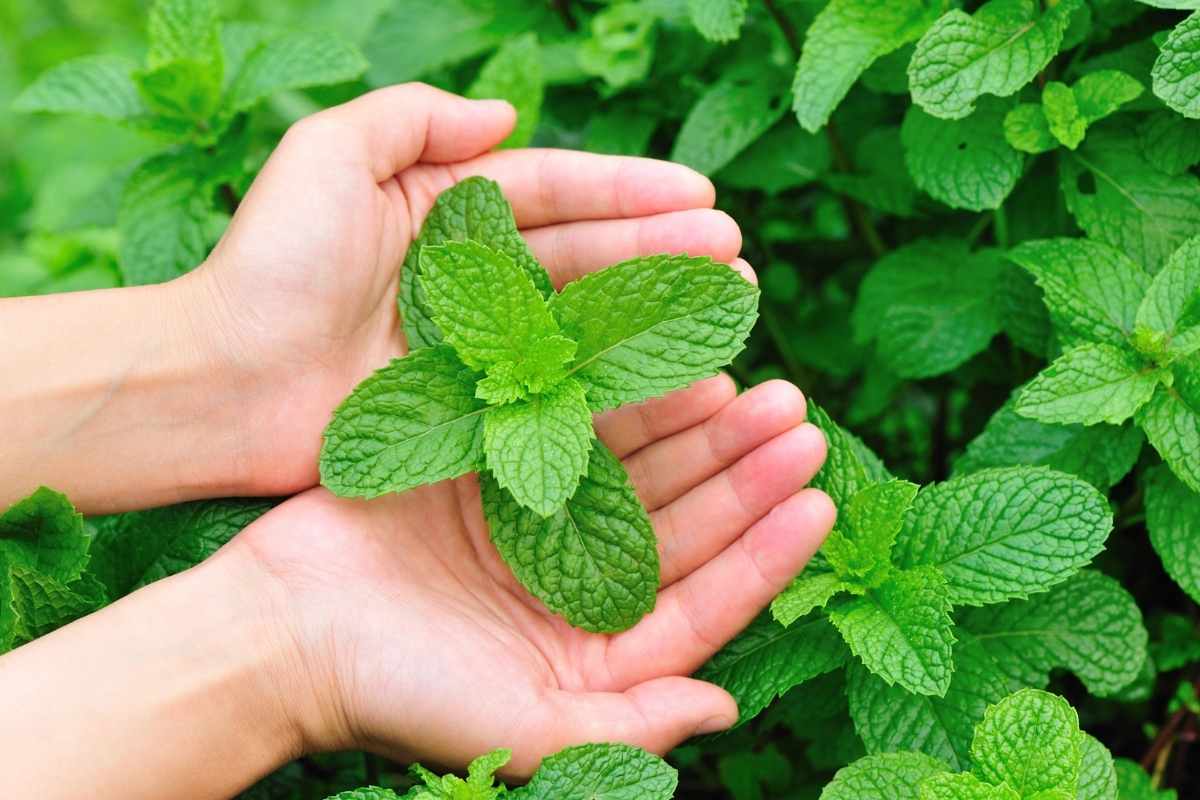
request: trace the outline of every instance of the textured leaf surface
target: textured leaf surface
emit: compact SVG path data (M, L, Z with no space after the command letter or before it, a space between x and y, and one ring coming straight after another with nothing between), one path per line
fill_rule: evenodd
M210 237L208 226L213 207L211 186L207 183L202 164L194 157L169 153L149 159L132 173L125 186L118 215L118 227L121 235L120 252L121 270L126 286L166 282L186 273L201 263L207 255Z
M1004 136L1004 123L1007 106L1002 100L983 101L973 115L959 120L941 120L913 105L906 114L902 130L906 164L918 187L936 199L954 208L978 211L997 208L1011 192L1022 175L1025 157L1010 145Z
M659 561L655 537L648 517L630 485L623 466L602 444L594 443L586 474L573 496L555 514L545 518L516 504L490 476L481 476L482 499L493 542L518 579L537 598L574 625L595 632L613 632L629 628L654 607L659 583Z
M1022 103L1008 111L1004 119L1004 139L1015 149L1024 153L1037 154L1052 150L1060 144L1051 131L1045 112L1040 105L1032 103Z
M507 792L504 788L495 784L494 773L511 760L511 750L499 749L475 758L468 766L468 776L465 780L454 774L439 776L418 764L411 765L410 772L424 784L413 788L404 796L406 800L494 800Z
M896 573L877 588L832 609L829 616L855 655L873 672L889 683L896 683L917 694L943 696L949 686L952 670L953 625L949 613L951 608L946 581L935 567L920 567Z
M544 91L541 51L535 34L529 33L506 42L482 67L476 79L467 90L466 96L473 98L486 98L507 100L517 110L517 120L515 128L500 146L510 148L524 147L529 144L538 125Z
M132 78L134 64L118 56L96 55L67 61L45 72L18 96L13 105L13 110L25 112L80 113L121 120L127 120L144 115L147 111Z
M1147 117L1138 128L1139 140L1144 156L1153 166L1170 175L1179 175L1200 162L1200 122L1189 120L1169 111L1160 111Z
M704 258L662 255L630 260L572 282L549 301L564 335L579 343L570 373L582 383L594 412L661 395L713 374L740 352L756 318L759 291L729 267ZM615 317L613 308L624 312Z
M937 16L942 4L911 0L832 0L816 17L807 32L792 89L794 109L802 127L811 132L819 131L862 73L877 59L918 38Z
M1080 6L1079 0L1063 0L1042 13L1032 0L991 0L972 15L956 9L944 14L920 39L909 67L909 77L913 100L928 113L947 119L961 118L970 114L978 97L983 94L1010 96L1033 79L1058 51L1072 15Z
M1130 759L1117 759L1115 763L1118 783L1120 800L1177 800L1178 794L1174 789L1164 790L1155 789L1150 775L1143 770L1140 765Z
M326 429L320 459L321 483L340 496L374 497L457 476L478 469L483 463L483 415L488 406L474 395L479 375L463 365L448 345L416 351L401 359L395 360L358 385L337 409Z
M1200 492L1200 438L1200 357L1193 356L1189 360L1191 366L1175 368L1175 386L1158 390L1150 401L1138 414L1137 421L1158 453L1180 479L1194 491Z
M363 74L367 67L367 62L357 48L328 33L308 32L290 32L270 39L250 54L233 80L225 102L234 111L244 110L279 92L340 83L353 80Z
M707 175L714 174L729 163L749 145L770 129L786 113L786 81L775 70L764 67L754 71L731 74L709 87L689 112L675 141L670 158Z
M1152 73L1154 93L1172 109L1189 118L1200 118L1200 14L1192 14L1173 29L1162 44L1160 54L1154 65Z
M401 800L401 796L389 789L371 786L342 792L328 797L327 800Z
M846 589L845 583L834 573L818 573L811 575L803 574L797 578L779 595L772 601L771 612L774 619L782 625L787 626L818 608L823 608L833 596Z
M152 7L148 19L147 28L150 44L147 60L148 66L152 69L177 61L188 60L199 62L220 62L221 48L219 37L219 24L215 4L210 0L157 0Z
M1168 336L1168 346L1183 328L1200 324L1200 238L1191 238L1171 255L1163 269L1154 277L1137 312L1136 323Z
M589 744L568 748L545 759L529 783L523 788L512 793L514 800L668 800L674 795L678 780L677 771L661 759L638 748L622 744Z
M896 543L894 558L899 566L935 565L948 580L950 601L955 604L983 605L1042 591L1067 579L1100 552L1112 526L1112 517L1103 495L1079 478L1041 468L1019 467L987 470L925 487L916 499Z
M995 786L985 783L970 773L960 773L954 774L945 773L932 776L920 785L920 800L1021 800L1021 796L1006 785Z
M26 568L63 582L77 579L87 563L90 540L81 518L65 495L41 486L34 493L10 506L0 517L0 555L12 566Z
M98 583L87 578L68 584L29 569L13 567L10 574L13 607L16 613L14 646L31 641L102 607L108 601L102 586Z
M1098 423L1121 424L1148 402L1162 380L1162 371L1146 366L1128 350L1105 344L1084 344L1066 352L1025 387L1017 398L1016 407L1019 414L1048 423L1093 425Z
M543 296L549 296L553 291L549 277L534 257L517 229L511 208L497 183L482 177L469 177L444 192L437 199L423 223L420 233L410 246L401 270L401 282L398 302L409 349L431 346L441 341L441 333L434 322L422 287L417 279L420 268L420 253L425 246L470 240L486 242L489 247L505 254L525 271Z
M1073 800L1118 800L1118 791L1117 776L1112 755L1100 741L1091 735L1084 734L1077 797Z
M693 24L700 33L707 39L718 42L727 42L738 38L746 16L748 0L688 0L688 11Z
M971 750L977 775L994 784L1006 783L1024 797L1032 797L1039 792L1061 791L1071 798L1076 796L1083 743L1077 713L1063 698L1039 690L1024 689L990 708L977 728Z
M849 584L863 588L875 587L890 572L892 547L907 512L918 490L916 484L894 480L873 485L858 492L841 508L836 529L828 538L822 548L822 552L841 578Z
M890 475L877 457L862 442L831 419L825 410L810 400L808 404L808 421L820 429L827 439L827 456L824 464L810 484L827 493L838 507L848 503L855 494L873 484L889 479Z
M928 777L947 772L947 766L938 760L919 753L887 753L864 757L839 770L823 790L819 800L863 800L868 797L874 800L919 800L918 786Z
M1146 473L1143 482L1145 495L1146 523L1152 544L1170 577L1194 599L1200 602L1200 495L1187 487L1167 468L1160 466Z

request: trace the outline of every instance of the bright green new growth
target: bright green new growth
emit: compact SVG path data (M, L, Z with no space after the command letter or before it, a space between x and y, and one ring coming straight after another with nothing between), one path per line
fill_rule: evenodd
M588 631L615 631L630 627L653 607L658 585L658 557L653 531L619 461L595 441L591 413L663 394L715 373L741 350L756 315L758 291L730 268L707 259L663 255L632 260L597 272L554 292L547 274L529 253L514 225L511 211L494 183L475 177L457 185L440 196L406 258L400 296L401 313L414 350L361 383L338 408L326 430L320 460L322 483L341 496L373 497L481 470L483 506L495 544L522 583L550 608Z
M1041 104L1024 103L1009 111L1004 121L1004 134L1009 143L1016 149L1033 154L1049 151L1061 144L1074 151L1084 139L1089 125L1115 113L1121 106L1138 98L1144 91L1142 85L1134 78L1118 70L1102 70L1084 75L1072 87L1057 81L1050 81L1043 87Z

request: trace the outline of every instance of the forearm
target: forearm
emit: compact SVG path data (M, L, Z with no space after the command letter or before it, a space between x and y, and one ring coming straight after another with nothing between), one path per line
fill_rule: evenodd
M301 741L287 706L303 695L280 676L287 675L288 652L271 623L257 569L246 560L225 552L200 567L149 586L99 612L14 651L0 659L0 747L6 767L0 771L0 797L77 798L136 800L143 798L228 798L298 753Z
M86 513L102 513L163 504L206 496L237 493L240 415L246 410L235 398L238 383L207 353L203 304L190 297L190 288L177 284L0 300L0 342L4 342L4 380L0 391L0 509L44 484L64 492Z

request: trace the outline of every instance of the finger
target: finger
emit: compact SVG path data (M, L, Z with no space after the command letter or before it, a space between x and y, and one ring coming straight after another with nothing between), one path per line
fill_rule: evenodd
M686 209L712 207L716 193L710 180L685 166L659 160L550 149L519 149L489 153L464 162L441 167L424 166L407 171L401 178L415 218L423 219L439 193L467 177L478 175L497 181L512 207L518 226L522 229L578 220L628 218Z
M515 124L516 115L512 105L500 100L469 100L424 84L410 83L383 88L305 118L294 125L285 138L281 150L312 161L340 164L356 162L367 168L376 182L381 182L419 161L434 163L462 161L479 155L502 141Z
M621 692L573 692L554 689L542 704L533 740L517 751L505 772L524 777L535 771L542 757L573 745L600 742L612 742L633 745L658 754L664 754L691 736L726 729L736 721L738 715L736 703L728 693L714 685L683 677L665 677L646 681Z
M817 550L834 523L836 512L830 499L819 490L805 489L779 505L708 563L660 594L656 610L631 630L611 638L605 658L615 686L635 684L661 674L690 674L740 631L791 581Z
M806 486L823 464L827 442L818 429L807 423L779 435L759 447L731 467L709 479L676 501L652 513L651 518L658 539L663 586L669 586L709 561L779 504Z
M534 254L550 274L557 288L603 267L641 256L662 253L686 253L692 256L708 256L717 261L731 262L741 250L742 238L738 225L726 212L710 209L691 209L622 220L592 220L564 223L522 231L524 236Z
M649 445L628 458L625 464L634 486L647 509L653 511L673 501L776 436L802 424L806 417L806 407L803 395L794 385L780 380L765 382L741 395L701 423L687 430Z
M642 447L692 427L714 415L737 396L737 389L732 379L724 372L710 378L702 380L689 387L661 397L622 407L596 416L595 427L598 436L617 457L622 459Z

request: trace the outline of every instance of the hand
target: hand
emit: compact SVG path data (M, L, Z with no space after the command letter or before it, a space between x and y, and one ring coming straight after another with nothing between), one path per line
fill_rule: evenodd
M498 101L470 101L417 83L380 90L300 121L288 132L244 199L222 241L204 265L181 281L209 312L209 321L201 326L240 387L242 430L228 439L239 448L234 485L244 494L289 494L316 485L320 435L333 409L359 381L405 351L396 302L399 265L437 195L463 178L481 174L499 182L534 253L560 285L590 271L639 255L670 251L734 261L742 244L738 228L727 215L710 209L715 195L710 181L687 168L658 161L549 150L485 152L503 140L516 121L511 105ZM744 261L734 265L752 276Z
M829 532L835 513L829 498L817 490L803 489L825 459L825 437L805 420L804 398L790 383L770 382L737 397L731 379L721 375L662 399L610 412L597 420L598 434L623 461L653 521L662 557L662 586L655 611L628 632L610 636L585 633L549 613L517 583L489 540L474 475L367 502L339 499L320 488L291 499L239 535L222 556L258 565L270 578L273 613L292 654L274 685L290 687L284 700L304 751L367 748L395 758L458 766L498 746L514 749L508 775L527 776L545 755L574 743L618 740L663 753L692 735L725 729L737 719L737 706L723 689L686 677L743 627L798 573Z

